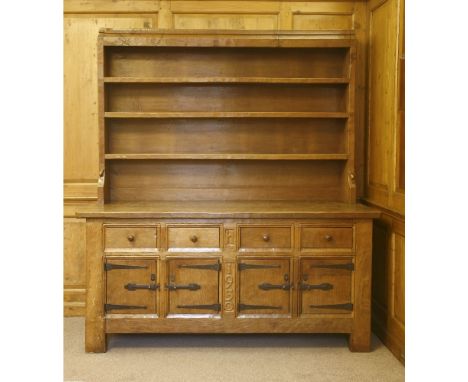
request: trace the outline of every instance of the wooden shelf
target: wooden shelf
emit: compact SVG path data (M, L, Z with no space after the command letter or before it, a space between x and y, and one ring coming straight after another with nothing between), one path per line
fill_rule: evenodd
M207 153L199 154L179 154L175 153L165 154L157 154L143 153L141 154L105 154L105 159L122 160L165 160L163 159L172 160L348 160L348 154L205 154Z
M131 202L112 203L103 205L83 206L77 213L77 217L108 218L230 218L332 218L336 217L343 218L380 218L380 210L355 203L293 201L266 201L262 200L250 201L231 201L227 200L215 201L177 201Z
M263 83L268 84L345 84L349 83L349 79L345 78L285 78L263 77L104 77L104 83L111 83L170 83L178 84L193 83L233 83L246 84L250 83L261 84Z
M349 114L345 112L105 112L104 114L105 118L339 118L341 119L348 118Z

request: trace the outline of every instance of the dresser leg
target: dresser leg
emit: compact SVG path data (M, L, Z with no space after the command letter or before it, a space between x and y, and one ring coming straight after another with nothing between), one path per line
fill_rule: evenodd
M348 347L351 352L371 352L371 335L370 331L358 331L350 334L349 337Z
M105 279L102 255L102 227L100 222L90 222L88 221L86 225L86 244L87 250L86 257L87 279L86 310L85 333L85 351L90 352L99 353L106 352L106 338L104 313L105 295Z
M93 353L102 353L106 352L107 348L107 336L104 329L104 320L86 320L85 329L85 351Z

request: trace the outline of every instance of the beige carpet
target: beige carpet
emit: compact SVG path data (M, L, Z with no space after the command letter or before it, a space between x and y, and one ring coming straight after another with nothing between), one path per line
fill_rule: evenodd
M395 382L404 380L404 368L382 344L378 339L374 338L373 352L369 353L352 353L348 351L346 336L342 335L118 335L110 336L108 353L102 354L85 354L84 349L84 318L66 318L64 322L64 380L68 382L125 382L167 382L225 381L256 382L334 381L359 382Z

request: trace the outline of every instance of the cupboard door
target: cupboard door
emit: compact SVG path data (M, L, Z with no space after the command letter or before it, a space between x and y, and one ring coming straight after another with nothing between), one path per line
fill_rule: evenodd
M168 314L209 314L218 313L221 309L219 297L219 278L221 267L218 258L196 258L184 259L179 258L167 260L168 268L168 278L166 288L169 294Z
M238 309L240 314L290 314L291 275L290 270L290 260L285 258L251 259L241 258L238 265L239 275L239 300Z
M156 278L157 272L155 260L132 260L108 259L105 264L106 276L106 313L113 313L152 314L156 314L156 291L159 287Z
M299 287L301 302L301 313L306 314L325 314L349 313L353 311L352 296L352 283L354 267L353 259L350 257L339 257L341 258L313 259L301 259L301 267Z

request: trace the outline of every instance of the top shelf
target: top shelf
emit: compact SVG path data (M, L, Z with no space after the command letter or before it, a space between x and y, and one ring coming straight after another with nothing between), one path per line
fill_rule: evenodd
M303 78L259 77L104 77L104 83L174 83L178 84L191 83L235 83L246 84L250 83L287 84L348 84L350 79L344 78Z

